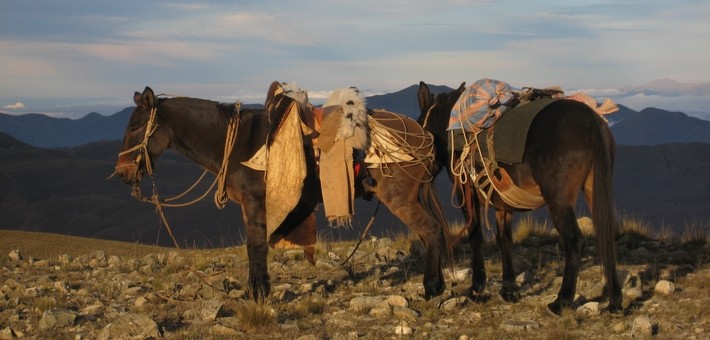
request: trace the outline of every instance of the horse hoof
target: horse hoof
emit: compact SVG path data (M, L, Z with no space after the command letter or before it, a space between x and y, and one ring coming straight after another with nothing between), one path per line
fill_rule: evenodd
M443 287L442 289L437 289L425 290L425 294L424 296L425 300L430 300L433 298L440 296L444 291Z
M472 293L479 294L480 294L484 291L485 287L485 283L474 282L469 289Z
M575 308L575 306L574 302L564 302L559 300L555 300L555 301L547 305L547 310L548 314L550 314L554 316L561 316L562 314L563 309L568 308Z
M611 304L605 309L613 316L623 316L624 314L624 309L620 306L616 306Z
M521 299L521 295L519 292L515 291L504 291L502 289L499 293L499 297L505 302L510 303L516 303Z
M547 313L551 315L556 317L560 317L562 312L562 308L559 303L555 302L548 304L546 309Z

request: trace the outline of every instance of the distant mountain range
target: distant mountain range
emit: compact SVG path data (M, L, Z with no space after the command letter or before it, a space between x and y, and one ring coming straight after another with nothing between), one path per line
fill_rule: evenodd
M110 116L104 116L97 113L90 113L80 119L56 118L38 114L11 115L0 112L0 131L33 146L49 148L56 147L71 147L102 140L121 140L132 109L130 106ZM648 108L638 112L621 105L619 111L607 116L612 126L612 130L619 144L634 145L656 145L670 143L680 143L697 142L710 143L710 122L689 116L680 112L671 112L654 108ZM419 116L417 96L418 85L413 85L397 92L367 97L368 108L380 108L402 113L414 118ZM431 85L430 88L433 93L451 91L451 87ZM250 104L249 107L257 107L261 105Z
M160 222L152 206L135 201L130 195L130 188L116 179L104 180L113 170L121 138L132 108L127 108L110 116L91 114L77 120L53 118L35 114L15 116L0 113L0 229L40 231L151 244L172 245L166 231L160 228ZM622 106L620 111L609 117L618 144L615 173L615 205L623 215L636 217L658 228L664 226L678 230L690 223L710 221L710 127L710 123L681 113L650 108L637 112ZM240 209L233 204L219 211L209 198L194 206L167 210L166 214L177 239L185 246L210 247L240 244L244 240ZM202 170L192 162L173 152L168 152L158 160L156 174L158 189L162 195L168 196L180 193L198 177ZM414 117L419 116L415 85L391 94L368 97L368 106L402 112ZM375 203L357 200L355 228L346 230L328 228L322 221L319 234L334 240L354 238L373 213ZM380 209L373 234L389 235L407 229L385 209ZM450 220L462 220L460 212L451 206L451 187L446 176L440 176L437 181L441 201ZM448 86L433 87L433 91L449 91Z

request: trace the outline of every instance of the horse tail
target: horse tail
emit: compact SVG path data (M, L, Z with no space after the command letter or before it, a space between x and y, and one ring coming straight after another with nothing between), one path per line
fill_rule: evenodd
M602 263L610 300L609 307L611 311L621 308L621 288L616 272L616 255L615 242L617 234L618 223L616 219L613 202L612 187L612 181L614 162L615 143L612 135L607 125L597 116L598 125L596 129L597 138L593 149L594 154L593 175L592 216L597 237L597 247Z
M431 181L424 183L422 196L423 204L434 218L440 227L444 238L443 240L446 253L446 262L451 265L453 273L454 258L453 255L453 245L451 231L440 203L437 192L436 193L435 179L432 179Z

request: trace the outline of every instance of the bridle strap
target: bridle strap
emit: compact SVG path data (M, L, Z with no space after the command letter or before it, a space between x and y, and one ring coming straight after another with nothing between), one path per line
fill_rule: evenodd
M165 203L175 200L184 196L193 189L200 183L208 171L206 169L194 184L181 194L167 199L161 200L158 194L157 189L153 175L153 171L148 150L148 141L158 128L155 118L157 113L157 105L152 108L146 127L145 133L142 142L129 149L122 151L117 155L120 156L140 150L133 162L134 165L139 166L140 161L145 157L146 170L152 180L152 185L153 193L151 198L149 199L142 195L139 182L133 184L131 195L140 201L152 204L156 206L156 211L165 225L176 248L180 249L179 245L174 237L171 229L163 212L163 207L182 207L191 205L201 200L217 185L217 189L215 192L215 203L218 208L223 209L228 200L228 196L226 192L226 178L229 159L235 143L240 120L241 102L235 103L236 108L236 112L230 119L226 133L224 153L222 163L215 179L210 187L199 197L189 202L183 203Z
M146 169L147 173L151 176L153 175L153 169L150 160L150 156L148 150L148 142L151 136L154 134L158 127L158 123L155 123L155 118L157 114L157 105L151 109L148 121L147 121L143 139L142 142L129 149L119 152L118 156L120 157L123 155L134 152L137 150L141 151L136 157L133 162L138 167L140 162L145 157Z

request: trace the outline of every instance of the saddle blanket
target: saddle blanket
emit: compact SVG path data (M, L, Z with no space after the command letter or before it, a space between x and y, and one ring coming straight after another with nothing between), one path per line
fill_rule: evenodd
M494 152L496 161L510 164L521 163L523 159L525 145L529 128L531 123L538 113L546 107L559 99L541 99L516 107L500 117L492 129L484 129L478 134L478 138L483 155L489 155L487 142L490 131L493 130L492 140L493 139ZM463 145L464 139L462 133L471 134L473 133L458 129L449 131L453 136L454 145L449 148L460 149Z

